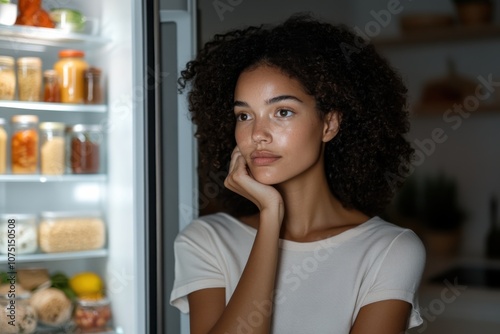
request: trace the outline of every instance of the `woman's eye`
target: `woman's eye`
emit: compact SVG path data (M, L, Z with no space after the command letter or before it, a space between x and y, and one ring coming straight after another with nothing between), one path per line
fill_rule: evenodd
M277 115L280 117L288 117L292 116L294 112L290 110L286 109L280 109L277 111Z
M242 113L236 115L236 120L239 121L245 121L249 119L249 118L248 114Z

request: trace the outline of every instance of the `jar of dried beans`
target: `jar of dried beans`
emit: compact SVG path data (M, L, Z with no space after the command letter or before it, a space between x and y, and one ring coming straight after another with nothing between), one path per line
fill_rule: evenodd
M38 160L38 148L39 138L37 129L38 121L38 117L34 115L18 115L12 117L11 160L13 174L33 174L37 172Z
M59 175L64 174L65 168L65 154L64 123L54 122L44 122L40 124L41 141L40 152L40 169L42 174L55 175Z
M42 82L42 62L40 58L34 57L25 57L17 59L17 69L18 75L17 74L18 85L18 93L20 101L40 101Z
M16 78L14 70L14 58L7 56L0 56L0 100L13 100L15 95L16 83Z
M70 161L71 171L75 174L86 174L99 173L101 168L100 163L101 157L100 148L104 138L102 127L98 125L88 125L78 124L71 127L68 132L70 144Z

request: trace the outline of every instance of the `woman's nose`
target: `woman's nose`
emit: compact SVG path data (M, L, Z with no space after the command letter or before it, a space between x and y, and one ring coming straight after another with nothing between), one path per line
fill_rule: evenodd
M258 118L254 121L254 122L252 130L252 138L253 142L258 143L264 142L269 144L272 140L272 138L270 128L269 120Z

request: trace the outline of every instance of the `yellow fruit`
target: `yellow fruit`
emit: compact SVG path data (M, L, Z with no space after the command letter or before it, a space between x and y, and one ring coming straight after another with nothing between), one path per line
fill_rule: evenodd
M99 275L95 273L91 272L81 272L76 274L70 278L69 283L70 287L75 293L79 297L94 298L98 299L98 298L102 297L103 289L103 283Z

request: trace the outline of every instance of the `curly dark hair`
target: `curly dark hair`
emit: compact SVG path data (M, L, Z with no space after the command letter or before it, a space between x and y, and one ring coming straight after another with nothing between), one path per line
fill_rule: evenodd
M233 108L235 85L241 72L259 65L268 65L279 69L302 84L306 92L314 97L319 113L323 116L332 111L338 112L341 118L340 132L325 146L325 171L332 194L347 208L356 209L370 216L382 213L408 174L413 151L405 136L409 129L408 112L406 101L407 90L399 75L376 51L374 47L363 40L344 25L336 25L321 21L308 14L296 14L277 26L248 27L217 35L200 50L196 58L188 63L179 80L180 91L189 86L189 106L193 122L197 127L196 136L199 147L199 171L201 180L209 180L211 175L227 175L231 153L236 144L234 135L235 119ZM226 189L220 189L218 198L228 212L238 215L244 215L256 212L256 207L249 201Z

